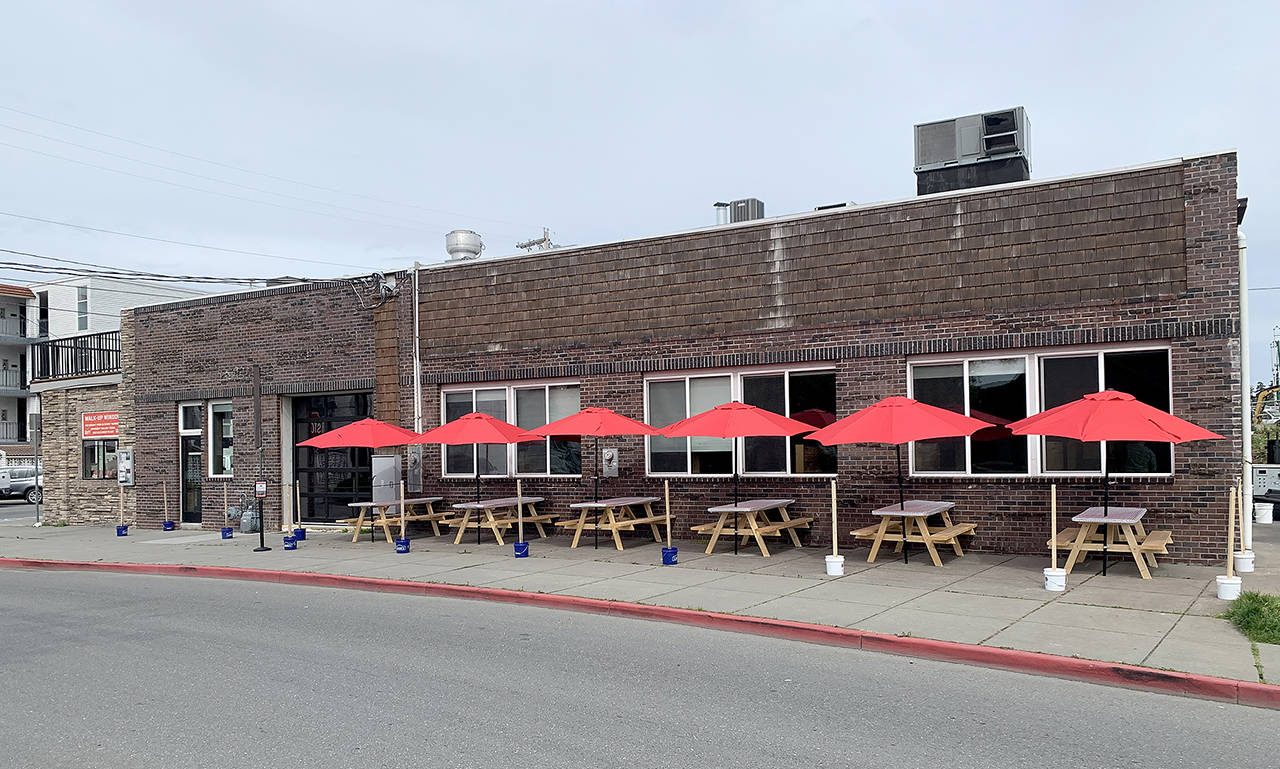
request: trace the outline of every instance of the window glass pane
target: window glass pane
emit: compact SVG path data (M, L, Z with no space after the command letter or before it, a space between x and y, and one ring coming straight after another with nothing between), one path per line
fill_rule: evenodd
M472 446L467 445L444 446L446 461L446 472L450 474L473 474L475 470L474 463L474 451ZM444 393L444 418L446 423L453 421L475 410L473 406L473 394L469 392Z
M976 474L1027 473L1027 438L1013 435L1003 426L1026 416L1026 375L1024 358L971 361L969 365L969 388L970 416L998 425L978 431L971 438L971 471Z
M1104 371L1107 388L1128 393L1142 402L1165 411L1170 410L1168 350L1104 353ZM1111 473L1172 473L1172 444L1156 442L1129 442L1113 441L1107 443L1107 462Z
M835 422L836 400L836 385L834 372L809 374L791 374L789 384L789 417L818 428ZM790 445L793 473L836 473L836 447L830 447L798 437L787 438Z
M787 472L787 437L746 437L744 441L744 472ZM785 415L786 411L784 374L742 377L743 403Z
M516 425L528 431L547 424L546 410L546 387L539 387L535 389L517 389L515 393ZM545 441L516 444L517 466L517 473L547 473L547 447Z
M685 404L686 384L684 380L651 382L648 386L648 404L649 424L658 428L663 428L686 417ZM649 438L650 471L661 473L688 473L687 458L687 439L653 436Z
M202 429L202 420L201 407L194 404L192 405L185 405L181 407L181 416L180 429L186 431L198 431Z
M1058 358L1045 358L1041 360L1043 398L1042 409L1047 410L1078 399L1084 395L1098 390L1098 355ZM1096 472L1101 470L1101 453L1098 443L1085 443L1069 438L1047 436L1043 439L1044 455L1044 470L1050 472Z
M104 440L102 444L103 467L104 473L103 477L109 479L115 479L117 476L117 440Z
M507 463L507 444L481 444L478 451L481 475L504 475L508 474ZM475 390L476 411L507 422L506 388Z
M82 451L82 479L101 479L102 466L100 457L101 441L84 441Z
M576 475L581 473L581 444L579 440L558 440L552 437L549 441L550 469L551 474L563 474ZM580 389L578 385L559 385L548 387L548 421L554 421L577 413L580 409Z
M233 466L233 418L232 405L228 403L210 404L210 432L209 441L211 449L211 475L231 475Z
M733 472L733 440L724 438L692 437L690 441L691 455L691 473L696 474L728 474ZM695 415L731 400L731 376L726 376L691 378L689 382L689 406L691 415Z
M911 370L914 399L924 403L964 414L963 364L945 364L940 365L915 365ZM913 458L915 470L922 472L963 472L965 468L965 442L963 438L947 438L938 440L918 441L913 444Z

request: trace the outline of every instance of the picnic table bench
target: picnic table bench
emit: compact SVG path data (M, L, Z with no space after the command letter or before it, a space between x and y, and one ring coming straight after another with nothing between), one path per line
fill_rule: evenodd
M561 518L555 525L574 531L571 548L576 548L584 530L605 530L611 533L616 549L620 551L624 549L619 531L636 531L638 526L648 525L656 543L663 540L657 524L668 522L668 515L653 514L652 504L659 501L659 497L618 497L603 500L569 504L570 508L579 511L576 517ZM595 512L594 520L588 522L588 515ZM635 508L641 508L644 515L637 515Z
M763 557L771 557L763 537L781 537L783 532L788 534L794 547L803 547L796 533L797 528L809 529L814 517L792 518L787 510L788 506L794 504L795 499L755 499L708 508L708 512L719 515L715 522L692 526L691 530L697 532L711 532L711 538L705 552L711 554L721 535L727 532L732 535L735 528L740 535L744 544L754 539ZM775 511L780 515L777 519L771 519L768 514Z
M524 522L534 524L541 538L547 537L543 524L555 521L555 514L538 514L535 505L543 501L543 497L525 496L520 498L514 497L500 498L453 504L452 509L462 512L440 521L442 524L459 529L453 544L460 544L467 529L471 528L492 530L498 545L504 545L503 532L518 525L520 518L517 513L517 504L522 505L526 511L522 517Z
M1144 508L1107 506L1105 513L1101 506L1089 508L1071 519L1079 526L1065 528L1045 543L1049 547L1057 546L1069 549L1065 570L1069 574L1076 564L1087 558L1089 553L1105 551L1112 553L1128 554L1133 558L1142 578L1151 579L1149 568L1157 568L1156 554L1167 554L1167 546L1172 543L1172 532L1167 530L1147 532L1141 520L1148 511ZM1104 533L1098 529L1106 526Z
M371 526L371 539L375 528L381 526L388 543L393 542L390 530L391 525L399 521L399 514L389 516L389 511L393 509L398 513L399 499L389 501L348 503L348 507L359 510L359 515L353 518L339 519L337 523L354 527L352 542L357 541L366 516L369 515ZM443 500L442 497L407 497L403 500L405 508L405 523L424 520L430 522L436 536L440 534L438 521L447 516L447 512L434 510L434 504ZM426 508L421 512L413 512L419 505ZM401 537L405 536L402 528Z
M894 504L874 510L872 514L881 516L881 522L850 532L856 538L873 540L867 562L874 563L883 542L897 542L894 552L902 551L904 543L919 543L924 544L935 567L943 565L935 545L950 545L957 556L964 554L958 538L963 535L973 535L977 525L969 523L954 524L950 517L950 511L956 504L951 502L916 500L908 500L900 504ZM941 516L943 528L936 530L929 530L927 519L934 514Z

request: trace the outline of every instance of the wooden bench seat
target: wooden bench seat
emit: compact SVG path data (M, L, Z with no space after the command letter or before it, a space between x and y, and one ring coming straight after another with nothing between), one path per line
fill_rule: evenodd
M1142 551L1163 554L1167 554L1167 545L1172 542L1172 532L1167 530L1149 532L1138 548Z
M802 517L791 519L786 521L774 522L762 527L757 527L756 531L766 535L771 534L777 534L786 529L799 528L810 528L810 523L815 519L812 517Z
M1052 548L1056 542L1057 548L1069 548L1079 534L1079 527L1070 527L1058 532L1055 537L1046 540L1046 547Z

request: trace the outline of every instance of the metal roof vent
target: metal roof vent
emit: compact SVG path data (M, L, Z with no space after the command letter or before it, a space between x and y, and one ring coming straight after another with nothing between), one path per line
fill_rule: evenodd
M453 230L446 235L446 250L449 256L449 261L469 260L478 258L484 249L484 245L479 234L470 230Z

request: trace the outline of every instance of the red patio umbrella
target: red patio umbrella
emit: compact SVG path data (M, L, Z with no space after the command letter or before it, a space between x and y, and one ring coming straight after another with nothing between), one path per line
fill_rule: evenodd
M427 431L408 443L415 444L437 444L448 445L509 444L522 442L543 440L542 436L528 431L484 413L472 412L440 426ZM474 459L476 487L476 502L480 501L480 472L478 450ZM477 526L477 542L480 537L480 530Z
M1006 425L1016 435L1037 435L1069 438L1085 442L1116 441L1147 441L1177 444L1195 440L1222 439L1219 435L1140 401L1129 394L1112 390L1085 394L1082 398ZM1108 514L1109 498L1109 464L1103 456L1104 517ZM1106 574L1107 559L1106 542L1104 536L1103 551L1103 574Z
M901 396L891 396L845 417L809 435L808 439L827 445L858 443L883 443L895 445L897 463L900 506L904 507L903 477L901 467L901 446L906 443L929 439L967 436L992 425L987 422Z
M668 437L709 437L734 439L749 437L785 437L813 431L813 426L757 407L734 401L716 406L709 410L676 422L660 430L661 435ZM736 446L733 453L734 483L734 504L738 504L739 476ZM736 554L738 546L737 517L735 513L734 545Z
M405 445L415 442L419 434L411 430L370 418L366 418L334 429L300 442L296 445L317 448L380 448Z
M532 432L545 436L579 436L579 441L582 436L595 437L596 469L594 481L594 501L599 501L600 459L599 437L642 435L659 435L658 430L642 422L626 417L607 408L597 407L588 407L576 413L534 429ZM598 547L599 526L595 529L596 545Z

